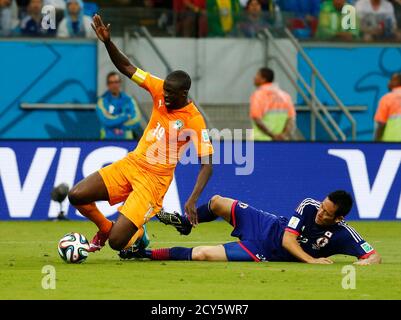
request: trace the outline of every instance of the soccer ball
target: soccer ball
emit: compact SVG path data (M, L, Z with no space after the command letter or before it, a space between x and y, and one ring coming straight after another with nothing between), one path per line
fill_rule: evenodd
M88 257L89 243L87 239L81 234L74 232L64 235L59 242L58 247L58 252L60 256L65 262L70 263L81 263L85 261Z

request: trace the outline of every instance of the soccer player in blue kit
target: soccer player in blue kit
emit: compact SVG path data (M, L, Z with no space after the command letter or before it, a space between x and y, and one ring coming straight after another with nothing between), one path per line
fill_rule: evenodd
M197 208L198 223L209 222L221 217L233 226L232 236L237 237L240 241L213 246L200 246L192 248L177 247L147 250L124 250L120 252L120 257L124 259L135 258L148 258L154 260L184 260L207 261L273 261L302 262L316 264L329 264L334 263L328 257L338 254L354 256L359 260L354 264L363 265L381 263L381 258L371 245L367 242L350 226L344 222L344 218L352 208L353 202L352 198L347 192L340 190L331 193L321 202L308 198L301 202L290 219L262 211L240 201L216 195L212 197L208 203ZM177 213L169 213L161 211L157 216L162 223L173 225L182 234L188 235L193 227L186 216L181 216Z

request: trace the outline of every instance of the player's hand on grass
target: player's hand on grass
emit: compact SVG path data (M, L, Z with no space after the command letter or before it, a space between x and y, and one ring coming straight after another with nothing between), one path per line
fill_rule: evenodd
M104 24L101 18L98 14L95 14L93 18L93 22L91 25L97 36L99 40L103 41L101 42L106 42L110 41L110 25L109 23L106 27Z
M363 260L359 260L353 263L355 265L365 266L370 265L370 261L369 261L366 259L361 259Z
M316 258L318 259L314 259L308 262L308 263L313 264L333 264L333 261L328 258Z
M185 207L185 211L187 215L189 220L193 226L196 226L198 223L198 219L196 207L196 201L194 201L191 199L190 199L186 202Z

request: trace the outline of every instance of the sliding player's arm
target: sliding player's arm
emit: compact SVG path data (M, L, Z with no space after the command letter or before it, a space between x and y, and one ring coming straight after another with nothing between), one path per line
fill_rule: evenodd
M358 258L358 261L353 264L360 265L366 265L377 264L381 263L381 257L379 253L366 241L362 237L355 229L348 225L344 225L344 229L339 240L339 252L343 254L349 255Z
M304 251L300 245L297 240L298 236L298 234L287 230L284 233L282 244L283 247L292 255L300 261L302 262L314 264L329 264L333 263L330 259L326 258L315 258L311 256Z
M308 198L302 201L296 209L293 215L289 221L283 235L282 245L289 253L302 262L316 264L329 264L333 263L330 259L326 258L315 258L310 255L304 251L298 241L298 238L301 234L307 223L309 217L314 216L316 208L314 204L315 200Z
M95 13L93 20L92 27L96 34L99 40L103 42L113 63L119 71L131 79L134 74L136 73L137 69L129 60L115 45L111 40L110 25L105 26L100 16Z
M379 255L376 251L375 253L369 256L368 258L364 259L360 259L356 262L353 264L358 265L365 265L380 264L382 261L380 254Z

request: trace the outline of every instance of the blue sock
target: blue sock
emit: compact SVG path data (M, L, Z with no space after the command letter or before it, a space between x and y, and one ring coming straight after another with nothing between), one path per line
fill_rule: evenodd
M170 249L170 260L192 260L192 252L193 248L175 247L171 248Z
M213 221L217 219L217 216L211 211L210 206L210 201L206 204L204 204L197 208L198 222L200 223L205 222L209 222Z
M193 248L175 247L171 248L166 248L156 249L146 250L146 255L149 259L156 260L192 260L192 252Z

